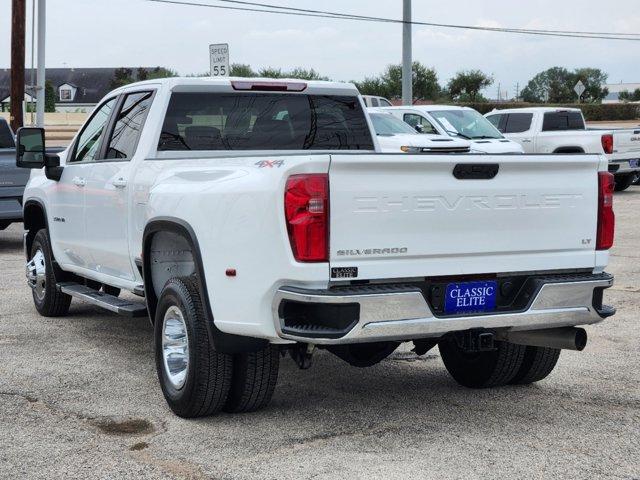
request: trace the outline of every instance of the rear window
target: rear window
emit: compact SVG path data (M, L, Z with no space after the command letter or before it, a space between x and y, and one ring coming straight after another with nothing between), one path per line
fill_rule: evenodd
M503 133L519 133L527 131L530 129L533 117L533 113L510 113L507 117L506 125L504 129Z
M10 128L8 124L4 119L0 119L0 148L15 148L15 144L13 136Z
M373 140L363 111L357 97L268 93L200 93L174 93L171 98L163 125L158 147L159 151L176 150L374 150Z
M580 112L570 111L572 112L549 112L544 114L543 126L542 130L545 131L585 130L585 126L583 118Z

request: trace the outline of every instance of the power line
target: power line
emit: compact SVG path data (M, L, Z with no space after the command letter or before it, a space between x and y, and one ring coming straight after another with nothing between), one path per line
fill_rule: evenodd
M212 8L226 10L276 14L285 15L360 21L391 23L404 23L403 20L378 17L373 17L315 10L303 9L251 2L242 2L238 0L216 0L222 2L256 6L261 8L219 5L182 0L145 0L150 2L188 6ZM412 21L412 25L493 32L569 38L594 39L629 41L640 41L640 37L636 38L635 34L603 32L580 32L509 28L497 27L487 27ZM272 10L265 9L272 8Z
M333 16L376 21L381 21L393 23L405 23L404 20L344 13L299 8L270 4L238 0L214 0L219 2L246 5L308 13L324 14ZM592 35L621 36L630 36L628 37L640 36L640 33L593 32L585 31L557 30L505 28L506 30L516 32L554 33L563 34ZM408 23L427 26L436 26L456 28L475 28L477 27L463 25L441 24L425 22L413 21ZM485 29L500 29L500 27L478 27Z

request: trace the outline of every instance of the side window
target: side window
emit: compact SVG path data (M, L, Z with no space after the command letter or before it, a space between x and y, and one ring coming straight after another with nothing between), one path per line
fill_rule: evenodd
M84 162L93 161L96 157L98 153L100 145L100 140L106 127L112 110L115 104L116 98L114 97L103 104L97 109L89 121L84 127L79 136L75 149L75 153L72 162Z
M512 113L508 115L506 126L504 128L504 132L500 130L503 133L521 133L530 130L532 122L533 117L533 113Z
M15 148L15 144L13 134L8 124L4 119L0 118L0 148Z
M486 117L489 122L497 129L499 129L500 125L500 121L502 117L502 115L492 115Z
M500 133L506 133L506 125L510 116L509 114L497 114L486 117L489 122L493 124Z
M576 111L566 112L561 111L559 112L549 112L544 114L543 125L542 131L555 131L578 130L584 130L585 128L584 122L581 113Z
M373 107L377 107L379 106L379 102L377 98L373 97L372 99L371 97L371 103Z
M430 122L420 115L416 114L404 114L403 120L411 126L415 128L418 125L422 125L423 133L434 134L438 135L438 131L435 128Z
M385 107L389 107L393 105L387 100L383 98L380 98L379 101L381 106Z
M107 159L131 159L135 152L142 128L152 101L152 91L127 94L117 115L113 131L110 137L105 157Z

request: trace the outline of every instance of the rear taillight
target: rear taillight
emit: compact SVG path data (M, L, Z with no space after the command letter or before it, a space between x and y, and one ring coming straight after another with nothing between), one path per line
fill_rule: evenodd
M605 134L601 136L601 143L605 154L611 154L613 153L614 145L614 139L612 134Z
M598 177L599 194L598 195L598 218L597 231L596 250L606 250L612 247L614 239L615 221L615 215L613 209L614 177L610 172L599 172Z
M329 203L328 196L329 190L327 174L302 174L289 177L286 184L284 201L285 205L285 214L290 242L295 260L302 262L328 262L329 230L329 219L328 215Z

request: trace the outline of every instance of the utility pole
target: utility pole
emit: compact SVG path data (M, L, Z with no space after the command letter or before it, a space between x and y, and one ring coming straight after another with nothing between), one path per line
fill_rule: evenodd
M14 131L23 126L23 110L25 79L25 37L26 7L25 0L12 0L11 63L10 123Z
M412 71L412 26L410 22L412 21L411 0L403 0L403 36L402 59L402 101L403 105L412 105L413 101L412 82L413 78Z
M45 95L46 91L45 86L45 49L46 27L46 0L38 0L38 16L37 25L38 29L37 42L37 85L36 90L37 94L36 113L36 123L37 127L44 128Z

